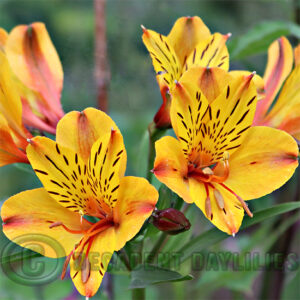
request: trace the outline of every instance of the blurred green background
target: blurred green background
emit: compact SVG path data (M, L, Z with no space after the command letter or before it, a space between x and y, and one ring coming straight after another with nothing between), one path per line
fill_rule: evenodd
M255 70L262 76L266 62L266 48L271 41L283 34L290 35L291 41L295 44L300 35L300 29L293 24L299 13L296 1L250 1L148 0L107 0L107 30L109 63L111 71L111 81L109 93L109 112L123 133L127 150L129 154L127 174L145 176L143 160L146 160L146 130L161 102L159 90L154 77L151 61L141 40L141 24L167 35L177 17L199 15L212 32L233 33L229 47L232 54L231 69L242 69ZM44 22L61 59L64 71L64 87L62 97L62 103L65 111L79 110L96 105L96 92L93 78L94 66L94 21L93 0L0 0L0 26L9 31L18 24L26 24L37 21ZM147 299L156 299L165 297L171 299L256 299L260 297L268 300L268 291L276 281L274 272L235 272L194 272L196 279L190 282L159 285L147 289ZM57 280L52 283L35 287L28 287L15 283L2 274L0 278L0 299L77 299L70 280L61 281ZM280 233L274 236L271 242L267 243L265 237L274 232L277 220L273 219L249 232L239 234L239 239L230 239L210 249L216 251L227 249L231 251L256 251L263 254L267 251L277 251L273 248L279 241ZM17 166L8 166L0 169L0 200L4 200L18 192L39 186L39 182L28 168ZM296 178L289 185L274 196L252 201L252 208L264 208L277 201L281 195L286 195L279 201L292 200ZM299 285L300 281L299 272L286 273L282 298L291 300L300 295ZM127 288L130 280L127 276L113 275L114 288L116 299L125 299L130 297L130 292ZM194 232L200 232L210 227L199 211L195 209L190 213L193 220ZM103 293L98 294L96 299L108 299L104 281ZM297 240L293 240L291 248L298 252ZM189 233L183 235L182 239L191 237ZM189 272L189 264L183 267ZM253 39L253 32L258 34Z

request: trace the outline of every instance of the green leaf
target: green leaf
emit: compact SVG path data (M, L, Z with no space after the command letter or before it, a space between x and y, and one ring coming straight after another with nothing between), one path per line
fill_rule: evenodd
M194 278L190 275L184 276L177 272L156 266L152 265L140 265L132 271L131 276L131 282L129 288L130 289L140 288L144 288L150 285L161 283L171 282L175 282L189 280Z
M216 228L214 228L194 238L184 245L179 251L182 255L181 256L181 263L188 259L194 252L198 252L203 250L229 237L229 235L223 232ZM240 231L261 222L278 215L300 208L300 202L287 202L289 203L279 204L270 208L255 212L253 218L246 216L243 221ZM170 261L168 261L163 265L170 265Z
M266 21L268 22L263 22L256 25L246 33L240 36L229 40L228 46L230 54L230 59L241 59L247 57L251 55L259 54L265 52L273 41L282 36L292 35L298 38L300 37L300 28L297 24L279 21Z

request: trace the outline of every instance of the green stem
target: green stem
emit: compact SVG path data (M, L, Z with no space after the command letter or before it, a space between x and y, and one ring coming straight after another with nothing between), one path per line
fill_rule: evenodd
M150 264L151 263L153 262L156 257L167 241L168 237L169 237L166 233L162 233L160 237L157 241L149 255L146 262Z
M145 288L135 288L137 289L133 289L132 292L132 300L143 300L145 299L145 295L146 293Z

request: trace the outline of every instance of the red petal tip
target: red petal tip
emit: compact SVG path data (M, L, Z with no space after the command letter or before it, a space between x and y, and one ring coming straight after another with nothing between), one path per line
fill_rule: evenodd
M141 27L143 31L143 33L148 35L148 31L142 24Z
M228 34L224 35L226 39L226 40L230 38L232 35L232 33L226 33Z

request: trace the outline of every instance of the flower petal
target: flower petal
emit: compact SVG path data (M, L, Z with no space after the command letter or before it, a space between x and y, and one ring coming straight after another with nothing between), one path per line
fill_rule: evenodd
M294 56L295 62L295 66L299 66L300 62L300 43L294 50Z
M204 184L199 182L191 177L189 181L191 196L196 205L200 208L205 216L219 229L231 235L237 233L239 229L243 219L244 211L240 203L235 196L228 191L220 185L216 185L217 190L220 192L224 200L224 208L220 208L214 195L214 192L212 188L208 188L211 208L211 217L207 216L206 213L205 204L207 196L205 189Z
M114 221L116 229L116 250L123 248L127 241L131 240L140 230L146 220L151 214L154 209L158 199L158 192L148 181L143 178L133 177L123 177L120 182L120 186L118 196L118 200L114 209Z
M199 42L187 59L183 67L183 70L186 71L192 67L196 66L207 67L205 68L212 67L219 67L227 71L229 67L229 54L226 46L226 42L229 36L230 35L223 35L219 33L215 33L206 39Z
M20 138L22 137L26 139L30 135L24 127L22 121L22 108L21 101L20 97L17 92L17 89L13 81L12 73L9 65L4 53L0 50L0 66L1 64L0 73L0 87L1 85L0 94L0 111L5 117L10 128L14 130L14 131Z
M3 49L5 45L7 40L8 34L3 28L0 28L0 50L1 48Z
M123 163L126 167L126 151L121 133L114 130L108 133L99 138L97 142L93 145L88 165L89 179L90 177L93 187L93 191L98 197L98 199L102 199L110 208L114 207L118 198L118 192L120 185L120 179L124 176L125 170L122 166Z
M161 90L164 85L171 87L174 85L174 81L180 79L181 71L182 67L175 51L169 42L168 38L154 31L143 28L143 34L142 38L145 45L150 54L155 71L158 75L162 77L162 80L158 80Z
M101 284L104 275L106 271L112 255L115 249L115 241L116 241L114 228L109 228L96 236L92 244L89 252L87 256L85 255L87 250L86 247L83 255L81 256L82 260L80 260L80 256L77 260L78 254L77 256L75 252L75 261L72 256L70 263L70 274L74 284L76 288L80 294L87 297L91 297L95 295L99 288Z
M267 116L265 120L266 124L270 124L273 127L279 127L282 123L286 122L290 119L300 117L300 91L299 87L300 77L300 66L297 66L292 72L286 81L274 106L271 110Z
M49 108L56 113L57 118L56 123L63 115L63 113L60 102L61 93L63 82L63 70L57 53L54 47L44 24L42 23L34 23L28 26L21 25L14 28L10 33L8 37L5 49L9 62L14 72L21 82L31 89L40 93L43 97Z
M289 42L285 37L281 37L271 44L268 51L268 61L265 73L263 78L265 82L265 98L258 103L254 121L254 124L258 124L264 117L272 103L276 95L280 89L284 81L287 77L291 71L293 63L293 51L291 46Z
M56 143L50 139L45 137L35 137L27 148L27 156L34 170L48 192L59 204L72 211L89 214L90 210L89 206L93 206L91 202L94 202L91 187L88 183L87 168L86 166L78 154L71 150Z
M252 123L256 105L256 90L252 80L253 74L247 77L241 76L231 79L227 87L223 89L222 93L209 105L204 93L199 89L195 92L194 86L198 83L203 80L203 76L199 78L194 76L194 84L187 82L183 83L179 82L171 91L172 96L171 115L172 125L176 134L182 145L184 154L190 161L197 165L202 167L211 165L222 159L225 151L231 154L238 148ZM185 77L190 72L195 72L195 68L186 72ZM214 85L208 85L207 87L215 90ZM201 75L201 68L196 68ZM205 92L209 95L216 92Z
M89 158L93 144L101 137L106 134L111 132L112 128L113 129L119 132L118 128L114 122L108 115L101 111L93 108L88 108L81 112L74 111L67 114L62 118L58 124L57 129L57 135L56 137L57 143L74 151L79 154L84 161L87 162Z
M63 227L59 226L53 228L49 228L50 225L57 222L62 222L64 225L73 230L79 230L87 229L89 225L85 220L80 221L80 215L72 212L60 205L48 195L45 189L39 188L22 192L10 198L4 202L1 211L1 215L3 222L3 230L6 236L11 240L22 246L33 250L45 256L55 258L66 256L71 251L81 238L83 234L75 234L67 232Z
M265 94L264 87L265 83L262 77L256 74L255 74L253 78L253 81L256 87L258 95L258 99L256 100L260 100L264 98ZM252 73L248 71L244 71L237 70L233 71L230 71L229 73L232 77L237 78L241 76L250 76Z
M183 65L186 59L189 55L194 49L200 41L207 39L210 35L210 31L204 23L197 15L193 17L182 17L178 19L175 23L168 36L168 40L170 44L174 49L177 55L181 65Z
M187 177L188 168L186 159L183 152L179 141L172 137L164 137L155 143L156 152L156 156L153 171L158 180L162 182L181 197L188 203L192 202L188 186Z
M246 138L241 146L229 159L230 169L229 176L225 183L229 187L238 195L245 200L249 200L261 197L281 187L293 174L298 164L297 158L298 156L298 146L294 139L289 135L282 131L268 127L252 127L249 130Z
M297 139L300 140L300 113L298 117L291 117L287 116L286 120L279 125L278 128L287 132ZM300 111L300 109L298 106L298 111Z
M228 72L220 68L214 68L216 67L209 68L205 68L193 67L192 69L182 75L180 82L182 84L186 87L191 95L196 95L200 88L201 92L202 91L209 103L216 99L227 86L232 79Z
M27 157L24 152L23 153L15 143L12 137L10 128L9 128L6 120L2 114L0 112L0 166L2 166L18 162L28 163L28 161Z

